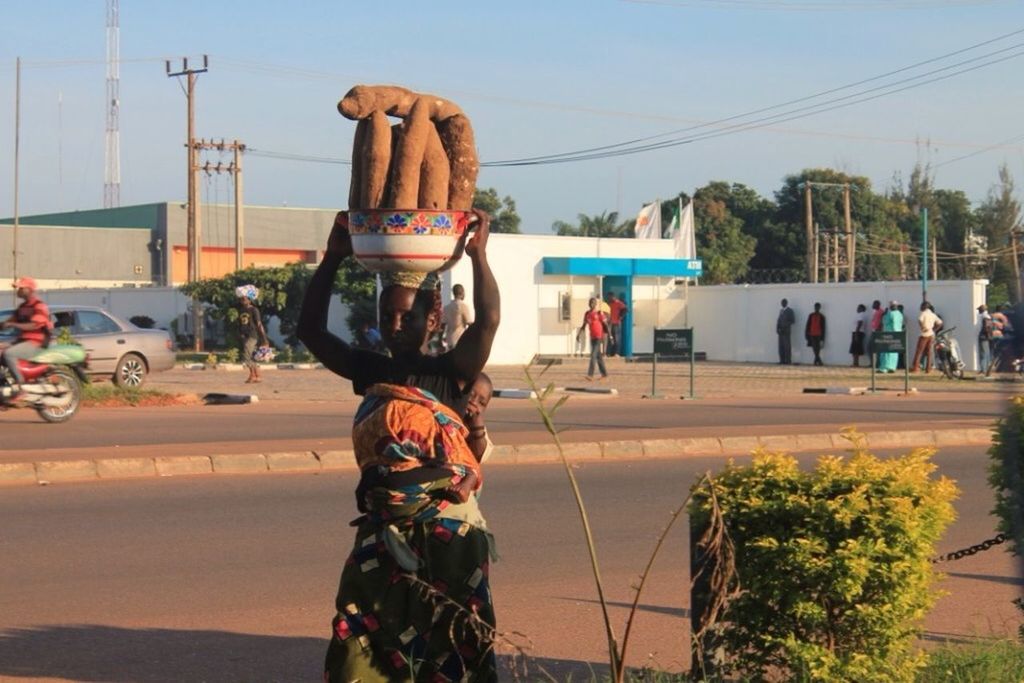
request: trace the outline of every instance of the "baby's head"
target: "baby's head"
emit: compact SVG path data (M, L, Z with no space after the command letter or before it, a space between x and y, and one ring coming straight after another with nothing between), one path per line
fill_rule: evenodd
M470 386L467 396L466 408L464 414L465 419L470 420L482 415L485 411L492 397L493 391L493 386L491 381L487 374L481 372Z

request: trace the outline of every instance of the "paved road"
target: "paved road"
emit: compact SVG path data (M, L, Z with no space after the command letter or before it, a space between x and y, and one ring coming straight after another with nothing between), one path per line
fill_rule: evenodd
M112 482L6 490L0 499L0 678L89 681L317 681L338 574L352 537L346 522L353 514L350 473L269 477L236 477ZM603 631L578 522L563 471L557 466L493 466L482 501L503 556L492 573L500 629L529 635L534 657L560 674L575 670L574 681L588 678L586 664L600 666ZM671 509L680 503L697 473L720 466L714 459L694 458L680 461L592 463L576 467L590 510L614 622L620 634L631 587ZM980 634L1014 632L1019 621L1011 602L1023 584L1009 555L1000 548L947 565L949 592L928 618L926 639L967 638ZM687 549L684 529L674 530L643 598L630 662L679 670L687 662ZM960 517L938 549L947 552L993 535L991 494L984 481L986 458L982 448L948 449L937 457L942 472L960 481L965 493L957 505Z
M242 406L197 406L161 408L86 409L67 424L48 425L26 410L0 412L0 462L10 462L127 456L194 455L350 449L349 433L357 399L350 396L333 402L276 401ZM584 441L737 435L836 432L843 426L854 424L866 431L882 429L946 429L986 427L1003 414L1006 397L1000 392L956 394L934 393L903 397L887 394L866 396L792 395L689 401L663 401L632 398L574 396L557 414L565 441ZM549 441L533 405L527 400L495 399L487 417L495 442L513 444Z

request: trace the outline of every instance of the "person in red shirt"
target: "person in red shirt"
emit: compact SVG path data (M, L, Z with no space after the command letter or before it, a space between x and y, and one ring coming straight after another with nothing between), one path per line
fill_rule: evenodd
M821 303L814 303L814 311L808 317L805 329L805 336L808 346L811 347L814 353L814 358L813 365L818 366L824 365L820 356L820 352L825 340L826 328L826 321L825 317L821 312Z
M604 343L608 327L608 316L600 311L598 306L599 302L597 298L590 298L589 303L589 309L585 314L579 333L583 333L585 329L589 332L591 347L590 360L588 369L587 380L592 380L596 364L600 371L602 380L608 377L604 361Z
M607 303L610 310L609 316L610 320L610 324L607 356L622 355L623 350L623 346L621 333L622 329L623 317L627 310L626 304L613 293L609 292L606 296Z
M24 378L18 367L18 360L31 358L43 347L48 345L52 327L48 306L36 297L37 284L31 277L20 277L15 283L17 297L23 300L12 316L0 324L0 328L13 328L19 331L17 342L2 351L2 361L12 373L18 386L24 383Z

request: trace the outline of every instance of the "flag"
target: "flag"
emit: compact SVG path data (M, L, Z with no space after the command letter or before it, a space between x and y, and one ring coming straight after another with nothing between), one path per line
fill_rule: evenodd
M673 231L670 233L674 241L676 258L687 260L696 260L695 235L695 227L693 203L692 199L684 209L677 207L677 212L672 221ZM681 198L679 202L681 208Z
M662 236L661 229L660 200L645 206L644 206L638 214L635 225L635 237L638 239L660 239Z

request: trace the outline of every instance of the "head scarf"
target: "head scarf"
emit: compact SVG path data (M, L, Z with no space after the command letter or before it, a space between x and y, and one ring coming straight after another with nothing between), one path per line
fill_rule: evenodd
M412 289L431 290L436 290L440 283L439 275L435 272L426 273L420 272L393 271L381 273L381 282L383 287L394 286L399 286Z

